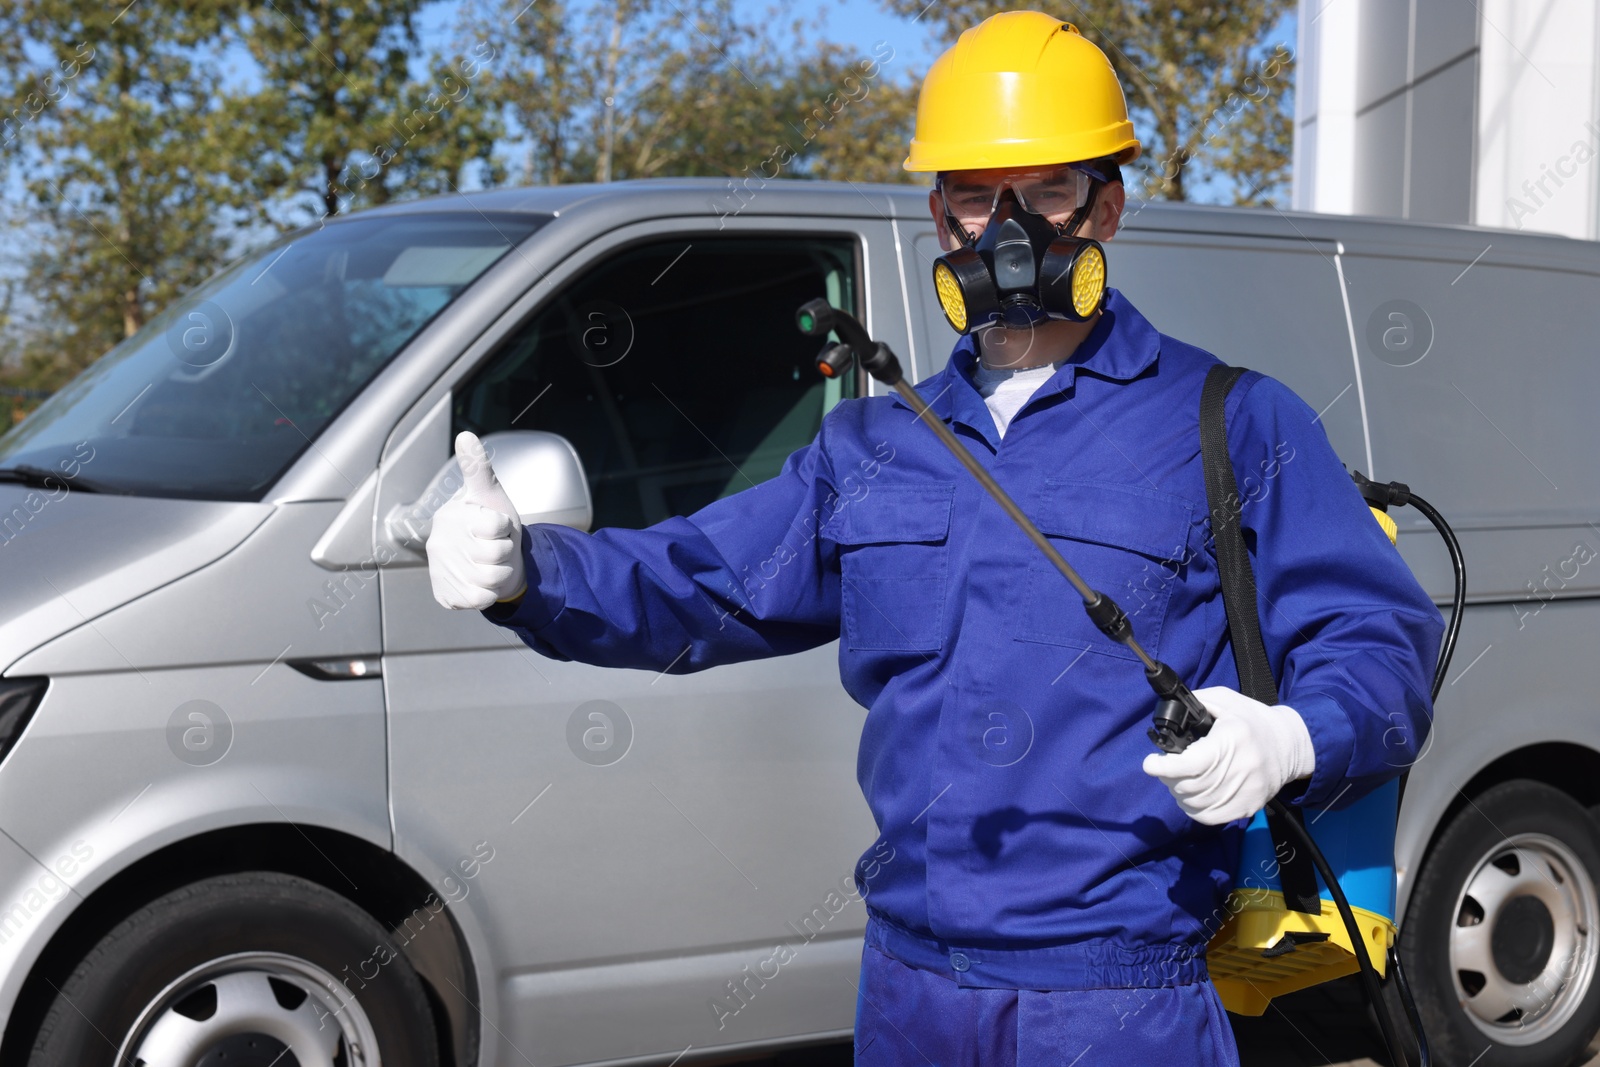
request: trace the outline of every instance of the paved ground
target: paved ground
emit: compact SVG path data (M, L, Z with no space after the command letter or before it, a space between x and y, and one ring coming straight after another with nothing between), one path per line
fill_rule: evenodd
M1341 981L1279 999L1259 1020L1232 1016L1242 1067L1389 1067L1378 1036L1366 1011L1359 986L1353 981ZM764 1059L747 1061L729 1067L851 1067L851 1046L843 1044L796 1051ZM1584 1067L1600 1067L1599 1054ZM1600 1053L1600 1042L1590 1052Z

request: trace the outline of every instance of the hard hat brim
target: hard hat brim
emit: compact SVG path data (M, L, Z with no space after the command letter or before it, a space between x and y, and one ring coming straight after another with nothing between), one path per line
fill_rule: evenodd
M1131 121L1092 134L1043 139L1008 141L982 140L953 144L947 141L928 146L914 139L903 165L904 171L929 172L1052 165L1113 157L1120 166L1136 161L1141 155L1141 144L1133 137Z

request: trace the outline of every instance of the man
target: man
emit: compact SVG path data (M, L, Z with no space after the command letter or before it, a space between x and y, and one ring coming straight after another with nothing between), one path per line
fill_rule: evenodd
M1245 496L1242 520L1260 592L1262 627L1283 702L1271 708L1239 694L1209 530L1197 428L1201 383L1216 357L1158 333L1121 294L1109 289L1100 308L1081 323L1013 308L1008 319L961 338L946 367L916 388L1091 584L1121 601L1142 644L1189 680L1218 722L1182 755L1155 755L1144 732L1155 704L1136 660L1092 627L1070 587L897 396L843 400L771 481L643 530L521 526L471 433L456 441L469 487L438 512L427 548L436 596L446 607L479 609L547 657L679 673L810 648L838 638L844 687L867 709L857 776L895 861L856 875L869 911L858 998L856 1045L859 1064L1218 1065L1238 1062L1230 1028L1205 968L1204 945L1223 915L1245 819L1297 779L1300 804L1348 803L1399 772L1416 754L1429 726L1428 681L1443 622L1370 515L1305 403L1270 377L1247 375L1228 397L1229 452ZM1125 201L1118 168L1139 154L1120 89L1105 57L1070 26L1035 12L1006 12L969 31L929 70L907 169L937 173L929 203L946 250L974 244L1002 217L1107 242Z

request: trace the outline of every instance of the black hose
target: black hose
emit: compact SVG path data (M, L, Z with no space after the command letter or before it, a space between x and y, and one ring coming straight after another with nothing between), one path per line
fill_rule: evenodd
M1382 997L1379 981L1353 913L1335 876L1317 844L1299 821L1288 817L1283 804L1274 798L1267 807L1286 817L1281 820L1307 849L1337 908L1351 940L1365 994L1373 1009L1394 1067L1402 1067L1407 1061L1400 1047L1396 1030ZM1451 616L1439 649L1429 702L1437 700L1454 653L1464 613L1466 586L1464 556L1458 540L1444 518L1431 504L1406 488L1392 483L1387 488L1398 493L1395 501L1413 505L1431 522L1444 540L1452 562L1454 585ZM1388 952L1388 964L1408 1020L1415 1037L1421 1067L1431 1067L1431 1056L1420 1016L1409 983L1404 974L1397 944ZM1402 790L1406 774L1401 775Z
M1431 1067L1431 1054L1426 1040L1423 1025L1410 986L1403 969L1397 942L1389 951L1389 966L1394 976L1401 999L1417 1041L1420 1067Z
M1409 496L1408 503L1416 507L1435 527L1445 542L1450 555L1454 576L1454 592L1452 604L1452 614L1440 647L1431 694L1433 700L1437 699L1453 656L1464 613L1466 586L1464 558L1459 542L1443 516L1425 500L1413 492Z
M1365 993L1376 1015L1393 1067L1404 1067L1407 1061L1381 993L1377 974L1369 956L1362 933L1336 875L1305 827L1291 815L1283 803L1275 798L1267 803L1267 809L1282 817L1281 821L1306 849L1331 896L1349 934ZM1419 1027L1417 1032L1420 1046L1426 1047Z
M1442 689L1456 646L1464 614L1466 591L1466 576L1463 551L1449 524L1435 508L1407 487L1406 503L1415 506L1432 524L1445 542L1452 564L1454 584L1451 615L1439 649L1431 692L1431 701L1436 701ZM1401 1001L1416 1038L1420 1067L1431 1067L1431 1055L1415 999L1403 969L1397 940L1389 954L1389 963ZM1402 793L1409 770L1401 775L1400 786Z

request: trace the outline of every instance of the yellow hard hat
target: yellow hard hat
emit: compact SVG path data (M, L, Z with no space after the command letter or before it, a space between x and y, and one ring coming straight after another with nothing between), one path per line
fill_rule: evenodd
M917 108L915 131L904 167L908 171L942 171L1043 165L1114 157L1120 165L1137 159L1141 150L1128 117L1124 94L1107 56L1072 25L1034 10L997 13L964 33L934 64L923 81Z

